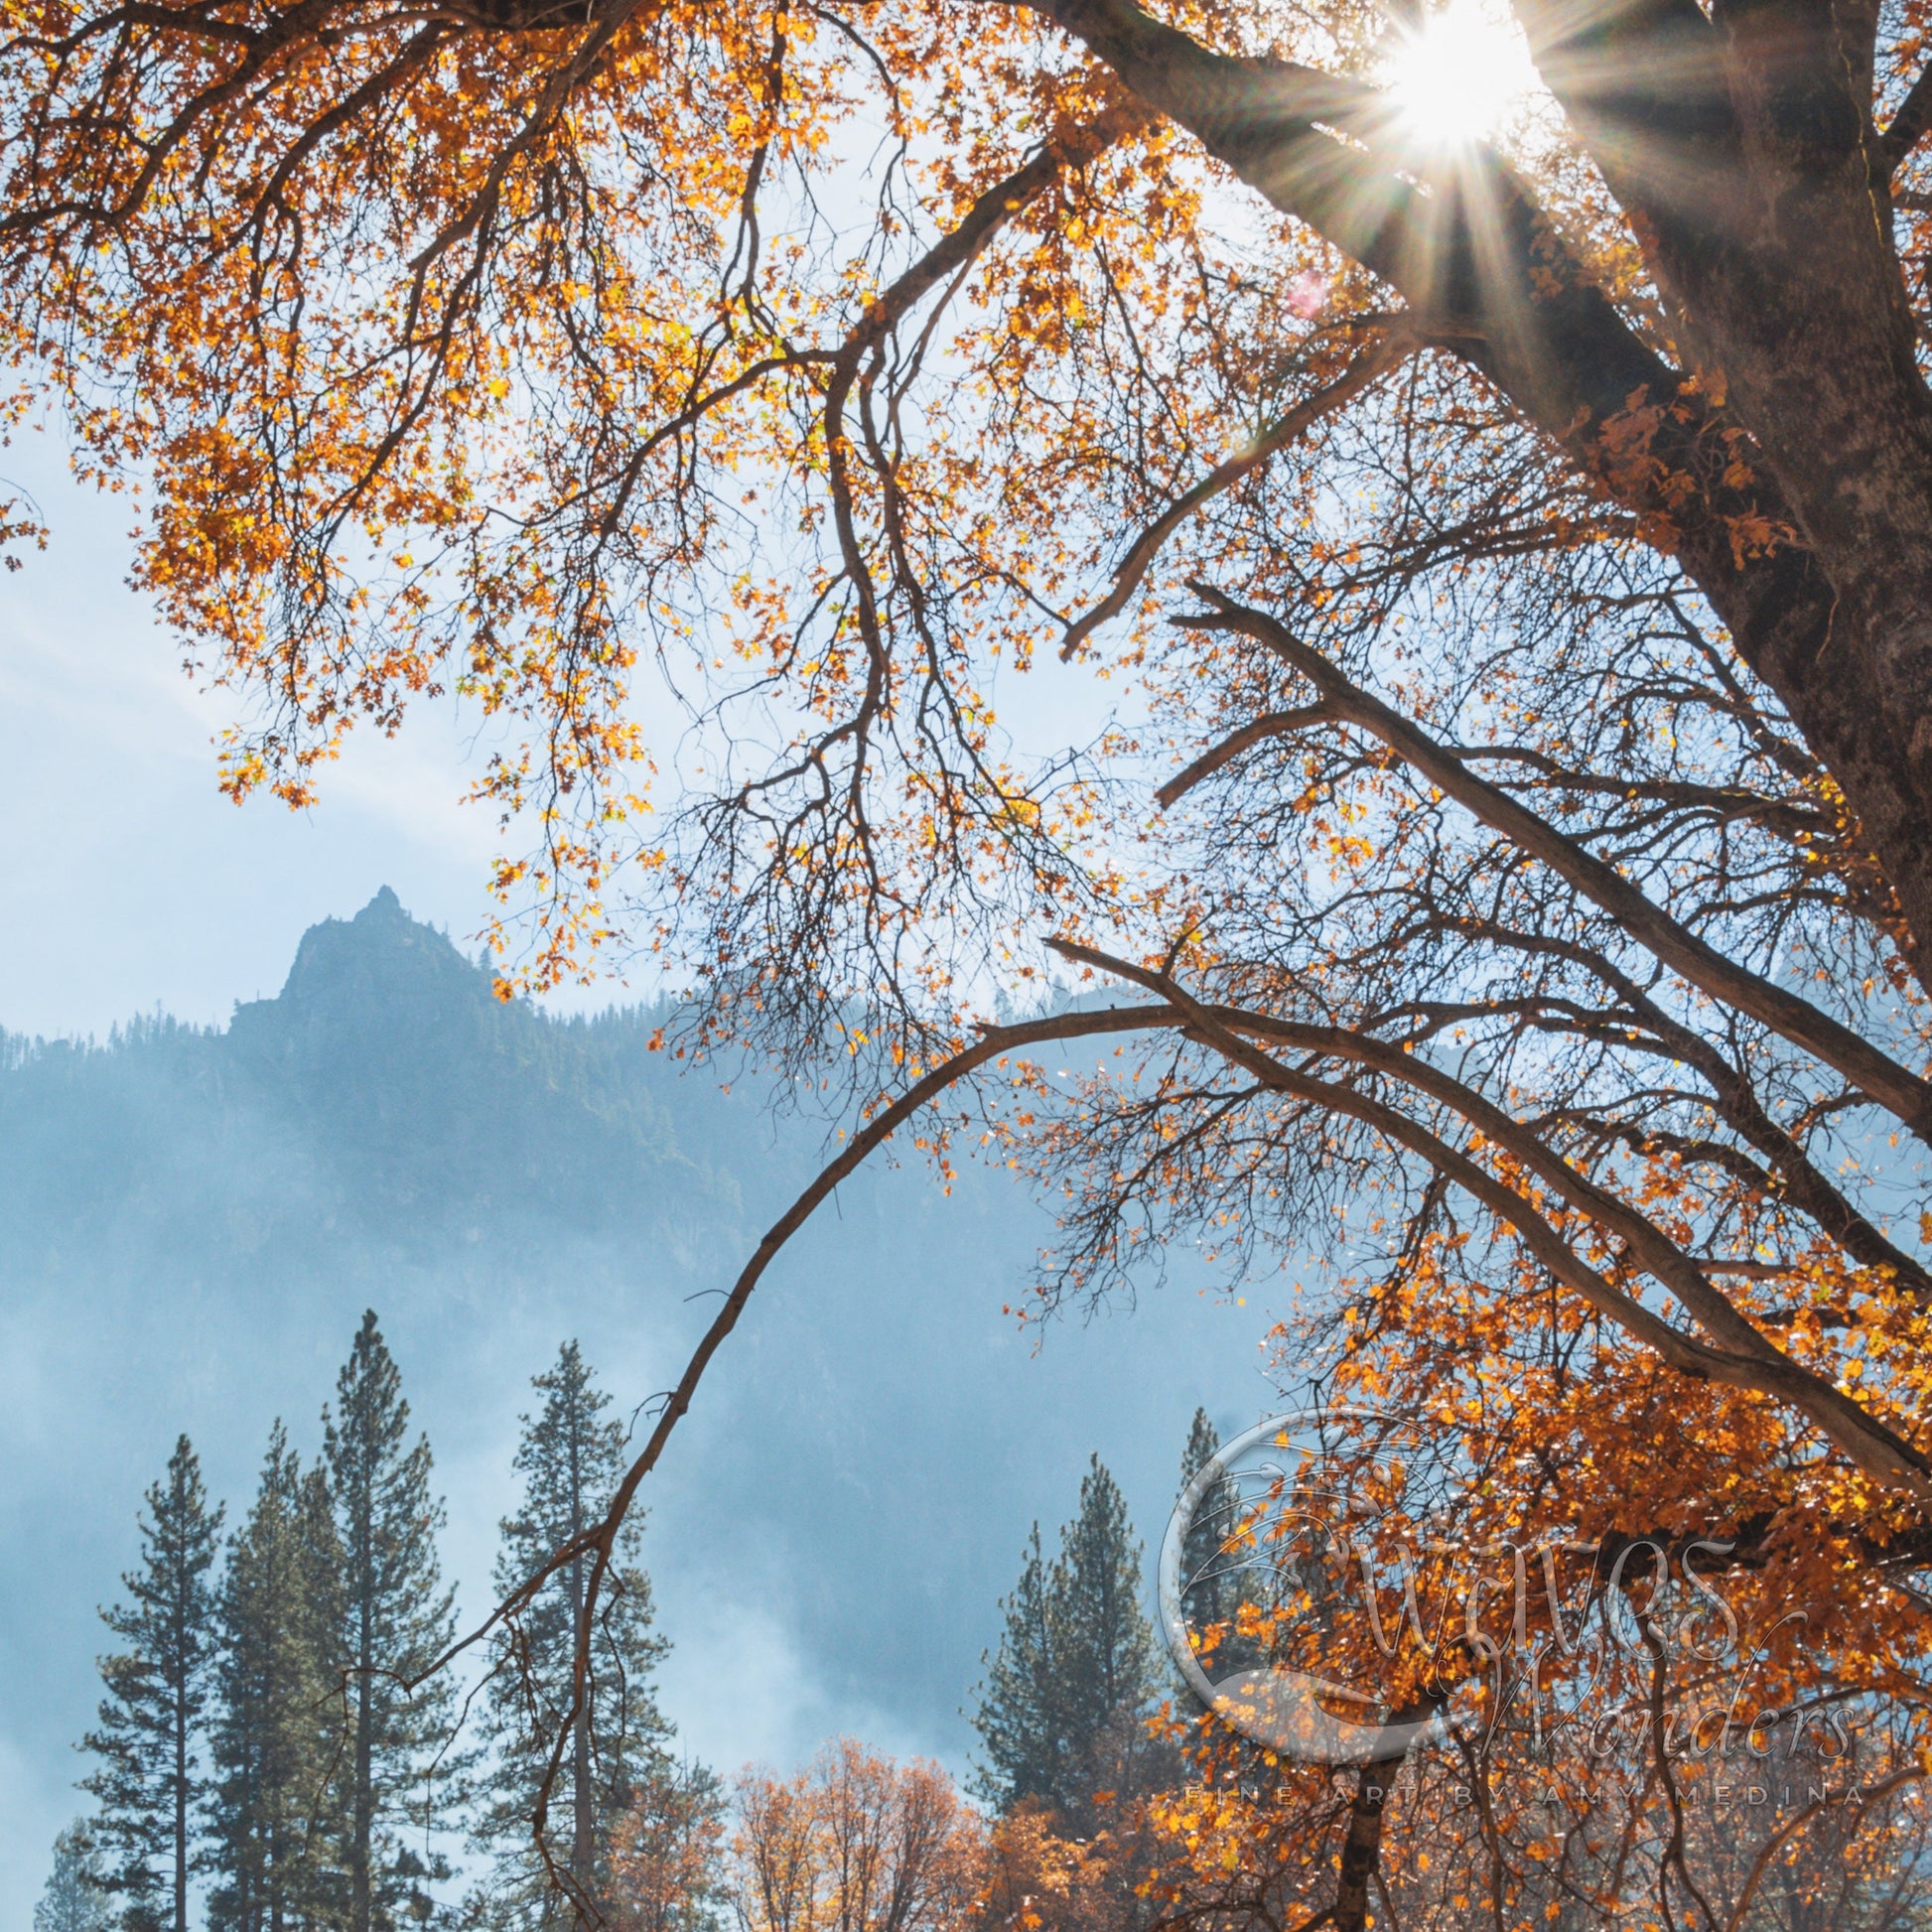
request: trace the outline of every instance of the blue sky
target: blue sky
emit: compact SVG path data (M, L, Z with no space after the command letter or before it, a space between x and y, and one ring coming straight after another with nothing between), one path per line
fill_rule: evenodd
M276 991L302 931L322 917L354 909L387 882L417 914L464 936L483 924L489 828L483 814L460 806L465 758L454 703L425 706L397 741L361 734L328 776L324 805L300 814L263 799L237 809L217 793L211 738L231 713L223 695L199 693L143 600L127 587L129 503L73 484L53 436L30 436L0 454L0 474L32 489L54 531L48 550L0 582L0 821L5 827L3 875L11 943L0 949L0 1028L27 1033L92 1033L158 1003L184 1019L223 1020L234 1002Z

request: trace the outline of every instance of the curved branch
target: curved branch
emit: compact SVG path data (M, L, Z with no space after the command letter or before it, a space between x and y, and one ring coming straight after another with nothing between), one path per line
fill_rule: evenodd
M1155 797L1164 810L1170 808L1180 797L1254 746L1274 737L1287 736L1318 724L1336 722L1338 714L1323 702L1291 711L1265 714L1242 726L1190 762L1178 775L1157 789Z
M552 1863L545 1834L549 1799L576 1717L587 1699L596 1607L619 1535L639 1486L655 1467L677 1424L688 1411L708 1366L734 1328L769 1264L828 1196L897 1131L965 1076L1002 1055L1034 1044L1182 1022L1172 1008L1139 1007L1069 1013L1037 1021L985 1029L979 1040L947 1058L862 1127L767 1230L694 1349L675 1386L666 1393L649 1438L623 1475L603 1518L560 1547L493 1607L487 1616L402 1684L406 1692L429 1680L528 1606L549 1580L582 1556L593 1558L578 1629L571 1704L558 1721L557 1741L539 1789L531 1830L548 1872L569 1895L577 1895L569 1875Z
M1863 1469L1926 1496L1929 1489L1913 1451L1833 1390L1825 1403L1802 1370L1730 1353L1682 1334L1584 1263L1562 1236L1519 1195L1427 1128L1351 1089L1294 1072L1229 1032L1227 1021L1205 1010L1164 976L1127 969L1141 984L1158 980L1178 995L1154 1005L1102 1009L986 1030L978 1041L946 1059L864 1126L767 1230L697 1345L600 1522L563 1545L481 1622L410 1680L405 1689L425 1681L515 1616L561 1569L587 1554L593 1559L578 1632L571 1707L563 1716L531 1820L539 1851L555 1881L571 1892L570 1878L553 1863L545 1834L549 1800L573 1721L587 1698L595 1611L619 1534L639 1487L658 1462L673 1431L690 1407L704 1374L773 1260L828 1196L897 1131L965 1076L1004 1054L1037 1043L1151 1029L1185 1029L1274 1087L1362 1122L1393 1145L1407 1148L1513 1227L1544 1266L1597 1311L1681 1373L1792 1403ZM1072 957L1091 951L1056 941ZM1262 1025L1261 1016L1240 1015L1241 1023Z

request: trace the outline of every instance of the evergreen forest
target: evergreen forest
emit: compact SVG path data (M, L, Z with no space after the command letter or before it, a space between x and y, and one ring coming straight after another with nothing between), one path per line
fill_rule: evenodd
M17 1665L0 1694L0 1751L28 1780L0 1815L0 1917L25 1924L44 1885L51 1841L69 1816L70 1744L95 1724L95 1606L138 1560L133 1505L188 1432L230 1537L242 1527L278 1414L306 1474L325 1448L317 1422L365 1308L373 1306L437 1454L440 1565L466 1618L487 1607L532 1377L575 1335L627 1428L636 1404L667 1382L745 1253L815 1166L829 1129L807 1095L773 1113L767 1082L650 1048L667 1009L635 1006L564 1020L492 995L488 971L386 894L306 935L281 986L212 1027L149 1015L98 1040L0 1038L0 1263L10 1366L0 1428L13 1480L0 1530L0 1568L39 1580L0 1605L0 1644ZM663 1670L684 1715L683 1748L728 1767L751 1757L802 1763L822 1738L852 1729L964 1768L976 1747L962 1693L993 1636L1026 1521L1065 1517L1091 1449L1099 1448L1144 1524L1158 1521L1173 1490L1173 1445L1201 1399L1258 1403L1257 1314L1188 1292L1147 1295L1131 1317L1031 1332L1004 1313L1052 1227L1012 1176L968 1165L947 1195L911 1163L856 1176L770 1282L647 1495L656 1624L679 1634Z
M35 1932L387 1932L414 1924L518 1930L594 1924L684 1932L730 1923L786 1932L849 1917L851 1833L897 1869L862 1881L901 1896L871 1926L951 1928L982 1920L1015 1860L1105 1841L1119 1809L1181 1774L1156 1715L1171 1690L1144 1607L1145 1559L1118 1483L1095 1454L1052 1553L1035 1524L970 1715L980 1745L967 1792L928 1759L901 1764L843 1736L790 1778L751 1765L728 1777L686 1754L659 1701L657 1670L673 1639L657 1622L639 1518L628 1519L577 1678L588 1559L567 1561L456 1670L440 1669L459 1633L438 1548L444 1519L430 1441L413 1426L400 1367L368 1311L311 1430L271 1427L254 1491L231 1508L210 1496L194 1444L183 1435L138 1510L140 1560L106 1607L97 1720L79 1741L88 1810L58 1836ZM623 1470L628 1430L575 1339L531 1383L492 1585L503 1598L602 1515ZM1093 1867L1087 1889L1134 1919L1123 1873ZM1212 1427L1197 1414L1189 1458L1212 1449Z

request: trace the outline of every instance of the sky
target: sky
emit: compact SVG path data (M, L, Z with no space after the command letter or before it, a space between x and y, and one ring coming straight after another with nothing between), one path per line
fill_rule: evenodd
M0 454L0 476L31 488L53 532L48 549L0 581L0 877L12 938L0 951L0 1028L32 1035L92 1035L157 1004L187 1021L223 1021L235 1003L275 992L303 930L328 914L355 909L388 882L419 916L461 935L479 931L488 914L483 886L490 841L483 815L456 802L465 781L464 744L454 704L427 705L395 741L360 733L329 775L324 803L299 814L265 798L237 808L217 792L212 739L230 715L221 694L198 691L144 600L128 588L130 504L74 484L53 436L27 436Z

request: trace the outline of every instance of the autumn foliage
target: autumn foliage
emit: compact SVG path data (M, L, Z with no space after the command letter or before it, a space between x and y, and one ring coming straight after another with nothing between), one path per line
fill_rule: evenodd
M743 1932L959 1932L972 1923L984 1883L985 1828L937 1765L916 1761L903 1766L846 1736L828 1743L809 1768L786 1780L756 1769L741 1774L736 1791L737 1828L730 1845L732 1905Z

